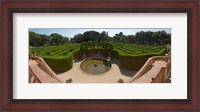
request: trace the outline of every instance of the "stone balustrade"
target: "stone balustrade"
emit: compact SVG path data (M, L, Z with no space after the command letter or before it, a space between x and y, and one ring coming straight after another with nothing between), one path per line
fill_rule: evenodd
M129 83L164 83L168 81L171 74L171 64L170 57L166 56L156 56L149 58L147 61L139 71L132 77L130 81L127 82Z
M41 68L42 71L40 72L44 71L48 76L47 77L49 76L54 79L58 81L55 82L61 83L61 82L57 77L56 75L52 70L43 59L43 58L35 56L30 58L34 60L29 60L29 81L30 83L34 83L41 82L38 78L38 74L37 76L35 69L34 72L31 67L32 65L36 65L40 68L37 69L39 72Z

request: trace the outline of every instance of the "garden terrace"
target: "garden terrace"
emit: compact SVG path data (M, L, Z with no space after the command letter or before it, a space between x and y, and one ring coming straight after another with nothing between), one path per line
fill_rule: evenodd
M39 56L43 58L53 71L58 73L67 71L71 69L73 65L73 60L77 58L81 59L79 54L85 52L87 56L96 55L94 54L99 53L103 55L103 56L107 56L106 53L107 53L109 49L111 52L111 56L112 58L116 58L120 63L122 68L130 70L139 70L149 58L153 56L164 55L166 51L167 50L163 47L157 46L147 46L132 44L118 43L102 42L104 41L98 42L94 42L90 41L88 42L84 42L84 46L88 46L83 49L81 48L81 44L77 43L73 43L61 45L51 46L36 47L29 50L29 54L33 56L34 52L38 54L36 55Z
M171 80L170 81L171 73L171 61L170 57L166 56L156 56L149 58L147 61L139 71L132 77L130 81L127 82L131 83L161 83L170 82Z

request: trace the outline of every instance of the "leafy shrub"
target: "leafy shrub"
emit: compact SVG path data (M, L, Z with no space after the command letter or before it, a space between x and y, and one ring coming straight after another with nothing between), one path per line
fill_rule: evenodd
M68 79L67 78L66 83L71 83L73 81L71 77L70 79Z
M119 79L118 82L119 83L124 83L124 80L123 79Z
M88 54L88 44L86 42L82 42L80 47L80 51L82 55L84 52L87 56Z

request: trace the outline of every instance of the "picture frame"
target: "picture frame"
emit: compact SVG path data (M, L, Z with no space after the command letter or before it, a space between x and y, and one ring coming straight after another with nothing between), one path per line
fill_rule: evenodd
M187 111L196 112L200 111L199 103L200 99L199 90L200 84L198 83L199 79L199 70L198 72L199 64L199 48L198 46L199 42L198 38L199 38L199 0L175 0L171 1L163 0L160 1L156 0L145 0L139 1L135 0L131 1L123 1L119 0L115 1L103 1L79 0L75 2L70 0L68 1L60 1L62 0L54 1L50 0L50 1L45 0L43 1L18 1L10 0L2 2L1 29L1 70L1 103L2 101L1 108L2 111L22 111L20 110L29 111L64 111L62 110L71 111L79 111L83 110L90 111L117 111L121 110L126 111ZM13 99L13 60L13 39L13 31L16 29L13 29L13 13L40 13L46 13L134 13L187 13L187 37L188 41L187 46L188 55L187 88L187 99L91 99L25 99Z

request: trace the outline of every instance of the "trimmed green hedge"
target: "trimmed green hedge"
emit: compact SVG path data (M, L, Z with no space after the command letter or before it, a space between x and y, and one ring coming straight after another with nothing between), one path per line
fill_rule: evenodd
M73 55L72 54L68 54L68 55L60 57L61 58L57 57L56 58L54 57L55 58L51 57L43 57L43 58L45 61L54 72L63 72L67 71L71 69L73 65Z
M90 41L86 42L82 42L81 44L73 44L71 43L62 45L54 46L50 46L38 47L30 49L29 52L30 55L33 55L34 52L36 52L38 56L43 57L46 62L54 72L63 72L67 71L71 69L73 65L73 59L78 58L80 58L85 52L87 56L89 56L95 54L99 52L105 56L106 57L108 53L108 50L110 50L110 56L119 60L120 63L122 68L133 70L139 70L144 64L148 59L150 57L158 55L164 55L166 50L164 47L156 46L145 46L132 44L118 43L101 41L97 42ZM95 43L99 45L94 47Z
M70 53L64 56L54 56L46 57L48 56L43 56L43 58L45 61L54 72L64 72L70 70L73 66L73 59L78 58L78 52L80 49L78 48L76 49Z
M94 54L100 53L100 54L104 55L104 49L103 48L93 49L95 48L91 49L88 49L88 55L90 56Z
M152 55L137 56L123 56L119 55L119 59L118 59L120 62L122 67L126 69L133 70L139 70L145 63L148 59L150 57L152 57Z
M29 50L29 54L32 55L33 55L34 52L36 52L38 56L43 57L43 58L45 61L54 72L63 72L67 71L71 69L73 65L73 58L78 58L78 51L80 51L80 44L73 44L69 43L71 44L67 44L55 46L50 46L38 47L30 49Z
M124 54L120 52L115 50L114 52L113 50L113 57L117 59L119 59L117 60L121 63L121 67L126 69L133 70L139 70L145 63L148 59L149 58L153 56L160 55L164 55L165 51L166 50L161 50L163 51L156 54L149 54L145 53L147 54L138 55Z
M73 55L73 59L79 58L79 54L80 48L75 49L72 53Z

